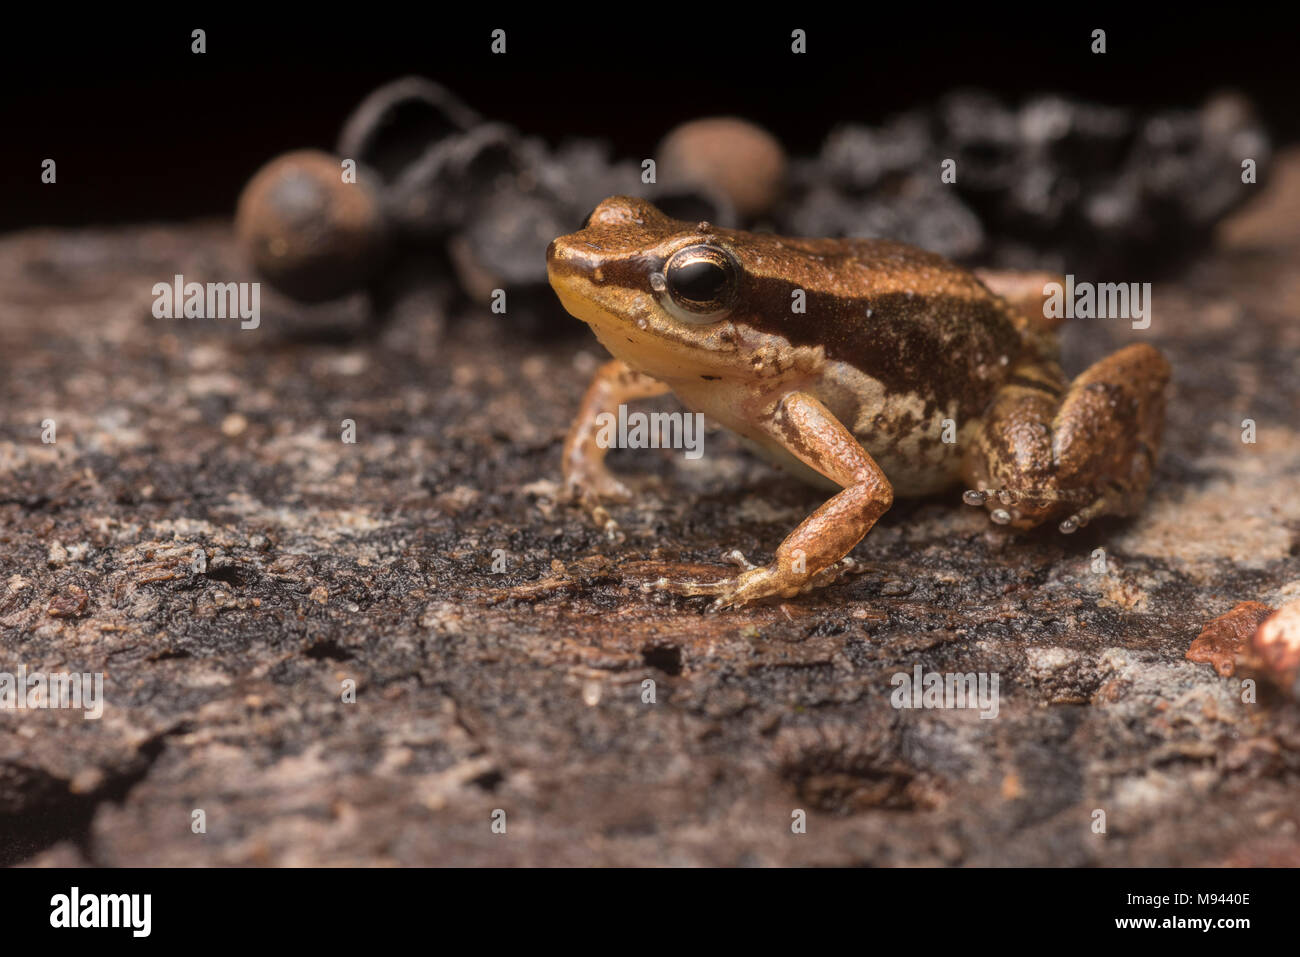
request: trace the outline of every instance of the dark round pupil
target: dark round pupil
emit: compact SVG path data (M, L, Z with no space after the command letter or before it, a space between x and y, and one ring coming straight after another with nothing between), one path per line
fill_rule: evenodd
M727 284L727 273L719 264L708 260L696 260L673 267L669 278L674 291L683 298L695 302L706 303L720 298Z

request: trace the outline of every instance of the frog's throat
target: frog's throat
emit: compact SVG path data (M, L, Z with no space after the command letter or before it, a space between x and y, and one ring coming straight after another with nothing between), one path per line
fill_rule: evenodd
M562 277L552 275L551 283L566 311L589 326L603 346L615 357L621 359L633 368L660 379L667 379L704 374L713 371L718 360L706 350L695 350L690 343L676 341L650 329L643 329L585 296Z

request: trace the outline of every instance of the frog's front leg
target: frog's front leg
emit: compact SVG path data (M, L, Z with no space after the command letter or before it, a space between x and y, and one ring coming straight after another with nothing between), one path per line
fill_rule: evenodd
M601 527L612 533L617 525L601 505L601 501L626 501L632 497L630 492L603 464L608 450L599 440L601 428L600 418L605 412L617 416L619 406L633 400L658 396L669 391L668 387L658 380L632 369L620 360L611 360L598 369L583 398L578 413L570 427L563 450L563 469L566 493L583 505Z
M739 605L768 596L790 597L833 581L839 575L836 565L861 540L893 502L893 489L883 472L857 440L817 398L796 391L776 400L755 423L763 434L809 466L844 488L803 521L779 546L770 565L753 567L720 580L705 581L670 575L661 578L650 586L684 595L716 595L713 609Z
M967 452L963 473L970 486L964 497L969 504L987 507L994 522L1027 530L1049 519L1060 519L1060 531L1070 533L1102 514L1132 515L1141 503L1152 475L1163 424L1166 388L1171 370L1161 352L1146 344L1135 344L1103 358L1068 384L1056 363L1033 359L1016 366L985 416L981 430Z

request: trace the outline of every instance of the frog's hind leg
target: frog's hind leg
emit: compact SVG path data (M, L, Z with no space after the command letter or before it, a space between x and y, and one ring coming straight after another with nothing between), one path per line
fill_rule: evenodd
M964 497L969 504L986 506L994 522L1027 530L1053 518L1066 534L1105 514L1132 515L1142 503L1152 475L1163 425L1165 393L1171 370L1160 351L1143 343L1126 347L1097 362L1068 384L1057 363L1035 357L1017 365L997 395L966 455L963 474L970 487Z

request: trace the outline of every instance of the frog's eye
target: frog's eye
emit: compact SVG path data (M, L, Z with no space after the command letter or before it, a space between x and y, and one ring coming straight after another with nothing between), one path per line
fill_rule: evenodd
M730 255L724 250L715 246L700 244L686 247L672 254L664 269L664 285L672 301L684 314L681 318L691 321L706 321L717 317L730 306L737 285L738 271Z

